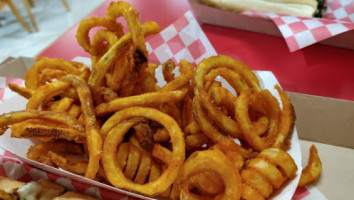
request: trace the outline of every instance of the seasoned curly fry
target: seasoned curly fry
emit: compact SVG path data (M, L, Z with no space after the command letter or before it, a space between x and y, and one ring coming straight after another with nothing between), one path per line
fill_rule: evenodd
M129 3L122 1L118 2L111 2L106 12L106 18L111 21L116 21L116 19L122 16L126 19L129 28L132 35L133 47L139 50L147 57L148 53L145 46L144 35L144 30L138 18L138 13Z
M281 116L280 126L279 129L279 133L275 139L273 146L278 148L286 146L286 141L288 137L293 131L294 126L296 117L295 114L294 108L289 99L289 97L284 91L283 92L277 84L275 87L277 90L280 96L282 102L283 108Z
M208 87L208 82L210 82L214 80L218 75L222 77L234 88L238 95L241 92L246 90L250 88L242 78L241 75L234 71L230 70L226 68L216 68L216 69L209 70L211 71L205 76L206 86L207 89Z
M282 185L289 179L295 176L297 171L297 167L293 159L287 153L280 149L276 148L270 148L261 152L257 157L252 159L247 162L245 168L241 172L241 176L244 183L243 186L242 198L247 200L252 199L258 196L259 199L266 199L272 194L274 190L278 188Z
M203 90L199 90L198 93L200 96L201 103L206 110L207 110L209 115L214 119L216 125L224 132L230 135L235 138L242 138L243 136L239 127L235 120L232 119L225 115L216 105L212 103L210 96Z
M208 95L208 91L216 76L220 74L226 78L234 89L239 92L243 91L248 88L253 88L258 91L260 90L259 83L257 77L253 73L246 65L242 63L225 56L220 55L207 58L203 60L198 64L194 80L196 85L194 93L199 102L196 110L200 113L204 112L200 109L205 109L205 111L212 119L217 127L224 133L230 135L235 138L243 139L243 135L236 121L228 116L221 110L212 102L212 98ZM200 126L203 131L207 132L210 130L204 129L206 124ZM201 117L197 123L202 123ZM215 132L214 131L213 135L221 133ZM209 123L206 119L203 123ZM209 127L215 125L208 125Z
M207 114L204 109L203 109L198 96L195 96L193 100L193 115L195 118L199 126L203 131L203 133L209 137L214 143L217 143L230 140L232 139L228 137L219 132L219 130L213 126L211 121L208 117Z
M114 60L127 50L129 49L132 41L132 37L130 33L128 33L119 39L101 58L97 63L93 69L88 82L88 83L92 89L99 87L102 83L105 74L111 65ZM142 25L144 32L145 36L156 33L159 31L159 27L156 23L152 22L147 22Z
M198 191L200 193L205 196L214 196L220 193L222 193L225 188L224 182L223 181L221 177L216 173L212 171L209 171L202 173L189 177L192 187L195 187Z
M150 182L155 179L153 177L157 175L158 177L161 173L160 170L160 166L153 160L150 154L130 143L123 143L119 145L117 153L117 160L122 169L127 169L123 171L126 177L136 177L134 178L129 178L133 181L138 184L144 184L146 181L146 177L154 176L146 182ZM133 172L132 171L136 171L137 173ZM140 161L135 159L140 159Z
M92 56L92 66L96 66L95 65L100 58L105 54L110 47L111 47L118 41L119 37L114 33L108 30L100 29L102 30L98 30L94 37L92 41L92 47L98 52L94 52L94 53ZM107 44L104 43L107 42Z
M66 74L70 74L69 73L77 75L84 74L85 76L89 70L88 68L82 65L81 67L78 66L74 63L65 61L61 59L47 58L41 58L37 63L33 65L31 69L27 72L25 78L25 82L26 88L31 89L33 90L38 88L41 85L39 77L43 70L47 69L51 69L63 71L65 75Z
M316 181L321 173L322 169L322 163L319 157L317 149L315 145L312 145L310 149L309 159L308 162L307 166L303 169L298 186L304 186L312 183Z
M192 111L193 107L193 100L192 98L188 93L183 100L182 109L182 118L183 126L181 127L185 128L189 125L194 122Z
M141 93L152 92L160 90L160 88L157 84L157 79L155 77L155 71L158 66L159 65L155 64L149 63L146 72L147 74L145 79L140 85L141 88L143 92L138 92Z
M70 85L66 83L60 81L56 81L45 85L40 86L38 89L37 88L29 100L26 106L26 109L38 109L41 104L46 100L48 100L51 98L60 94L64 91L70 87Z
M222 200L231 199L240 199L241 191L241 179L239 174L237 170L233 166L226 156L218 150L207 150L205 151L196 151L187 159L183 168L183 185L180 196L181 199L205 199L205 197L194 194L189 191L189 186L190 182L189 179L192 175L207 171L211 171L217 173L222 179L224 183L225 187L225 191L217 195L217 199L224 199Z
M47 83L47 81L49 81L53 79L58 79L58 78L67 74L68 73L61 70L49 69L45 69L47 70L43 70L39 75L38 80L39 78L39 85L43 85Z
M45 111L26 110L28 111L19 111L7 113L0 115L0 127L4 127L30 119L38 119L47 120L51 121L56 122L60 125L63 125L67 127L70 127L81 132L84 132L84 128L74 119L62 113L56 113Z
M102 146L102 139L99 133L99 127L97 123L96 118L94 111L94 106L93 104L91 91L85 81L77 76L69 74L61 78L62 80L71 84L75 87L79 96L83 115L85 119L85 129L86 135L89 154L89 161L87 169L85 176L88 178L94 179L98 170L99 166L99 162L101 158Z
M66 141L58 140L56 141L43 143L33 146L32 146L28 149L27 156L29 159L37 161L48 165L53 166L53 164L48 154L48 152L52 151L53 152L65 154L79 154L79 155L84 153L82 146L82 145L75 143L70 142Z
M88 162L86 161L79 161L68 159L67 158L52 151L49 151L48 154L50 161L58 167L73 173L78 174L84 175L85 174L87 170Z
M272 146L277 135L278 134L279 118L280 109L277 100L272 96L268 90L264 90L259 93L251 90L246 91L241 93L241 95L237 99L235 108L236 118L239 123L241 129L243 133L245 139L252 147L258 151L261 151ZM251 121L248 114L249 109L250 105L254 104L257 98L263 98L265 102L267 115L269 118L269 127L267 131L267 135L263 137L259 136L259 134L255 126Z
M155 141L158 142L166 142L170 140L170 137L166 129L162 128L164 129L158 129L154 135L154 137L153 135Z
M61 99L52 103L50 106L50 110L56 112L64 112L68 110L72 105L74 100L70 98L65 97Z
M175 79L169 82L164 86L161 89L161 91L169 91L176 90L180 88L190 81L193 78L194 74L194 66L190 63L184 60L181 60L179 64L180 66L180 71L181 75Z
M91 44L89 36L89 31L93 28L97 26L102 26L106 27L109 31L113 32L119 36L123 36L123 28L121 24L112 21L105 18L96 17L92 17L92 18L82 20L78 28L77 34L76 37L78 41L78 42L85 50L91 54L95 55L99 53L94 47L95 46Z
M187 89L181 89L183 90L172 91L163 93L159 92L144 93L144 94L133 96L121 98L117 98L111 102L105 103L99 105L95 108L97 116L101 116L110 113L118 111L125 108L136 106L154 106L158 105L162 103L169 102L180 101L186 95L187 91Z
M190 135L186 136L185 142L187 147L195 148L200 147L202 147L205 143L206 145L208 141L208 137L206 135L202 134L193 134L195 135Z
M163 63L162 66L162 70L164 78L164 79L167 83L173 80L174 80L175 74L172 72L175 68L175 64L173 60L169 59Z
M139 192L148 195L153 196L160 193L168 188L176 179L184 161L184 150L183 135L176 122L170 117L154 109L146 108L132 107L118 112L105 122L101 129L101 133L107 136L104 143L103 154L103 166L110 182L117 187L123 188ZM127 181L121 170L115 166L114 159L115 148L122 142L124 135L133 124L134 123L124 122L124 120L130 119L135 117L142 117L160 122L168 131L170 135L172 144L172 158L168 166L167 170L163 172L161 176L154 181L146 185L135 184L131 182ZM150 187L152 185L155 187Z
M86 135L83 133L74 129L70 128L53 127L49 127L45 125L41 125L28 123L17 123L11 127L11 137L20 138L38 138L45 139L43 138L54 139L64 139L70 141L74 141L77 143L85 143L86 139Z
M166 164L169 164L172 159L172 152L168 149L158 144L155 144L153 149L151 153L153 157L154 157Z
M213 56L203 60L202 62L198 64L195 78L196 86L199 87L204 88L204 78L210 70L217 68L221 66L228 69L233 71L239 73L249 87L259 91L260 89L259 83L257 78L249 68L244 64L229 57L221 55L217 56Z
M8 84L9 88L13 91L24 97L28 99L30 99L34 92L35 91L27 88L25 88L21 87L15 84Z

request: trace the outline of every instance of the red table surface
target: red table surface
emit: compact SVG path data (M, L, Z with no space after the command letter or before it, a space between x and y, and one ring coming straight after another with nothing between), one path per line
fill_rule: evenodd
M240 30L205 24L201 25L211 43L214 47L217 53L227 55L244 62L249 65L252 70L265 70L272 71L275 75L284 89L288 91L350 100L354 100L354 51L346 49L333 47L317 44L292 53L289 50L283 38ZM151 21L156 21L163 28L174 22L178 17L191 8L187 0L151 0L147 1L137 0L129 0L128 2L136 8L140 14L140 19L142 22ZM78 26L78 24L63 35L46 49L37 57L52 57L61 58L69 60L77 56L89 56L78 44L75 37ZM106 9L111 1L106 1L86 17L99 16L104 16Z

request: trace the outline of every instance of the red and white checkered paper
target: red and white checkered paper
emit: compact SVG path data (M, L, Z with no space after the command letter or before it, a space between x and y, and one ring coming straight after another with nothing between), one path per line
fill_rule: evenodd
M323 12L323 18L337 20L347 22L354 22L354 0L326 0L327 9Z
M146 44L150 53L149 56L151 62L161 63L170 58L178 62L181 58L194 63L198 63L204 58L217 54L191 12L187 12L174 23L165 29L159 34L151 38ZM136 198L127 196L105 189L85 183L79 181L41 170L25 163L18 159L13 155L0 147L0 175L26 182L33 180L37 180L41 178L45 178L64 186L68 189L84 193L101 199L112 200L135 200ZM24 81L20 79L6 78L0 78L0 102L11 98L15 94L7 87L9 83L14 83L22 86L24 85ZM321 193L314 188L314 189L299 188L293 198L294 200L317 199L325 199ZM323 198L316 198L322 195Z
M299 17L269 13L264 13L256 11L246 11L241 14L255 17L266 18L270 18L277 25L287 44L291 52L298 50L316 43L329 38L345 32L354 30L354 0L326 0L326 8L323 13L323 18L317 18Z
M150 54L149 55L149 61L157 63L163 63L168 59L172 59L176 64L181 59L183 59L193 63L194 64L198 63L204 58L208 57L212 55L216 55L216 52L209 41L193 15L190 11L188 11L174 23L167 27L158 34L145 43Z

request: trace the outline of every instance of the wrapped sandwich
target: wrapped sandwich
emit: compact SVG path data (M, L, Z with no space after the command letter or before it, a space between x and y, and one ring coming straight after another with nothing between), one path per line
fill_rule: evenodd
M201 0L201 3L213 6L219 8L235 12L240 12L252 10L266 12L290 15L294 16L303 17L312 17L318 14L318 9L319 3L322 7L322 0L318 1L319 0Z

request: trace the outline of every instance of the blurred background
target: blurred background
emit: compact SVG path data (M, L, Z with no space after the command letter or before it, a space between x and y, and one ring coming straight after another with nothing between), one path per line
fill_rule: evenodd
M0 0L0 63L8 57L10 56L14 57L23 56L33 57L40 53L44 49L88 14L104 2L104 0L24 0ZM15 13L11 6L16 8L19 15L23 18L25 25L22 25L20 21L16 18ZM31 13L28 12L26 8L26 3L28 3ZM30 15L33 15L34 24L32 23ZM37 25L38 32L35 30Z

